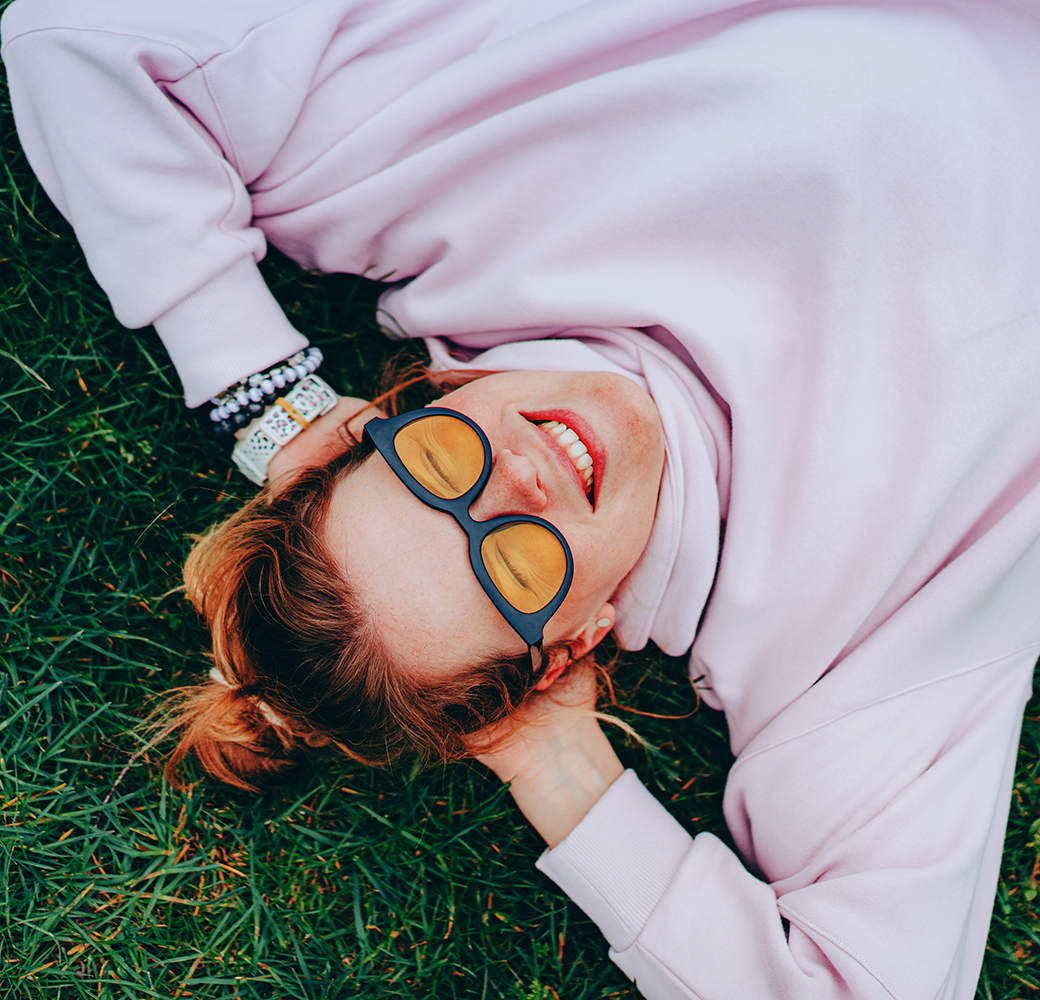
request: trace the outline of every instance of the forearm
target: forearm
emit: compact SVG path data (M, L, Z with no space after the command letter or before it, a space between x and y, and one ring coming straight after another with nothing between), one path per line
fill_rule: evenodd
M486 761L503 781L511 781L510 791L522 812L551 848L555 847L576 827L624 770L614 750L594 717L586 715L565 731L554 733L548 740L524 741L522 754L509 755L508 760Z

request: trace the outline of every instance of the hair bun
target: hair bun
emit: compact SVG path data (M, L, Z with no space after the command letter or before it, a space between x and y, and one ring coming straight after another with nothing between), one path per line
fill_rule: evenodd
M200 685L173 692L174 705L168 703L160 710L171 719L164 729L164 734L180 728L183 736L164 768L166 779L178 785L178 765L190 751L194 751L205 770L215 777L244 790L256 792L285 785L299 766L298 756L294 751L294 740L284 721L267 706L228 683L215 666L208 681Z

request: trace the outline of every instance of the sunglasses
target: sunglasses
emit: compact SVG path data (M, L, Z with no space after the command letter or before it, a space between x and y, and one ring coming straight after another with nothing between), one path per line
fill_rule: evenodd
M389 418L374 418L364 426L364 433L405 486L428 507L451 515L467 535L470 564L478 581L498 611L529 647L532 676L542 670L543 629L565 598L573 578L573 558L566 540L556 527L535 515L511 514L476 522L468 510L487 483L492 463L492 451L485 433L472 419L449 409L428 407Z

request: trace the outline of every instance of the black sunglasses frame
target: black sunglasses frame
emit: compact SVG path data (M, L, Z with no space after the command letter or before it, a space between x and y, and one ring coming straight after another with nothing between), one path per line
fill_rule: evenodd
M363 433L406 487L427 506L452 516L467 535L471 568L486 594L506 621L528 646L532 675L538 674L544 665L542 655L545 626L565 599L573 580L573 558L569 545L560 531L548 521L533 515L515 514L504 515L479 522L470 516L469 509L486 484L492 466L492 450L488 439L482 428L466 415L447 408L427 407L388 418L374 418L365 425ZM503 525L532 522L549 530L561 543L566 559L566 572L560 589L550 602L538 612L524 613L513 607L494 585L481 557L481 544L488 535ZM394 441L398 432L413 422L436 415L449 416L462 421L476 431L484 450L483 468L476 481L465 493L454 499L443 499L430 492L409 472L396 452Z

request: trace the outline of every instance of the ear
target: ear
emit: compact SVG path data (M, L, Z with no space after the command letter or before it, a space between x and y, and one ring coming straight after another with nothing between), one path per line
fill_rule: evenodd
M269 468L269 475L272 480L279 476L306 467L324 465L360 441L364 425L368 420L383 414L366 400L353 397L341 397L331 411L313 421L309 427L286 445L272 458ZM238 433L248 432L248 427Z
M545 690L553 684L570 663L584 656L597 646L613 627L615 620L615 608L609 603L604 603L594 620L586 625L578 635L569 640L570 656L557 656L549 665L535 686L535 690Z

